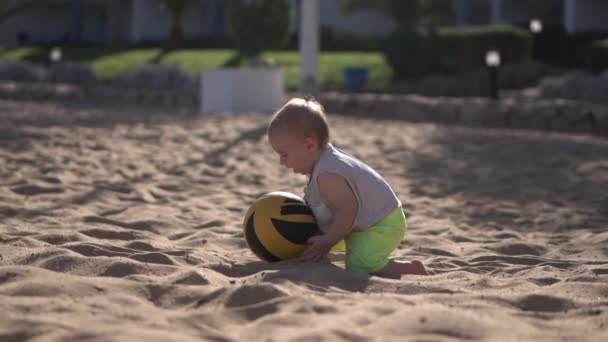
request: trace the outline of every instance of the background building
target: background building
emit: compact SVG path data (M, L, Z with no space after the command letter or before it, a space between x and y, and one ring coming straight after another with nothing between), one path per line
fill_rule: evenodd
M66 43L100 45L157 44L166 38L170 25L170 18L156 0L14 0L12 4L18 4L20 10L0 22L0 45L6 46ZM558 28L570 33L597 31L608 32L608 0L454 0L455 14L454 22L460 25L479 25L497 23L508 23L526 26L531 18L539 17L546 28ZM325 0L320 2L320 23L322 27L369 37L383 35L392 31L396 26L392 19L374 11L363 11L348 15L340 11L345 0ZM224 37L227 30L225 11L226 2L222 0L194 0L187 9L183 19L184 39L196 42L203 37ZM297 16L298 0L289 0L293 9L292 30L297 30Z

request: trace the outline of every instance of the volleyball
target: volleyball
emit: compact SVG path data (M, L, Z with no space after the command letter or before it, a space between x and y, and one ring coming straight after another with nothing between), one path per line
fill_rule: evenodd
M244 235L248 246L255 255L261 259L270 262L274 262L297 257L307 246L308 239L319 232L313 213L304 200L298 196L287 192L271 192L257 199L247 211L243 221Z

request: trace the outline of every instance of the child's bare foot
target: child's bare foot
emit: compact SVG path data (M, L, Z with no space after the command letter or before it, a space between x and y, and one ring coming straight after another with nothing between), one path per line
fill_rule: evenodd
M430 274L426 269L422 262L418 260L413 260L409 262L405 262L392 260L389 260L389 263L381 270L377 272L373 273L373 275L381 276L383 277L398 278L402 275L406 274L413 275L428 275Z

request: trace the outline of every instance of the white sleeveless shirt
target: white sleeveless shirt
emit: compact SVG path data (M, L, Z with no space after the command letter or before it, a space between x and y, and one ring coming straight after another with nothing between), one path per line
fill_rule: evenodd
M391 213L395 208L400 207L401 203L385 179L377 172L361 161L328 143L319 160L315 166L305 189L305 194L304 198L314 214L320 229L325 232L333 219L333 214L320 195L317 178L320 173L332 173L343 177L348 183L356 198L358 205L358 211L352 227L353 231L364 231Z

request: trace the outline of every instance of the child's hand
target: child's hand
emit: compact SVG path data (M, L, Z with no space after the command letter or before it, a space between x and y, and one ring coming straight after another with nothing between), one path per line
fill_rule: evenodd
M317 235L310 238L307 242L309 245L300 255L300 259L306 261L320 261L326 258L331 249L336 243L335 239L332 238L326 234L321 235Z

